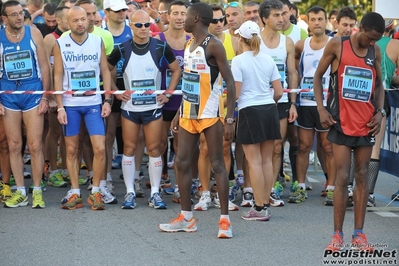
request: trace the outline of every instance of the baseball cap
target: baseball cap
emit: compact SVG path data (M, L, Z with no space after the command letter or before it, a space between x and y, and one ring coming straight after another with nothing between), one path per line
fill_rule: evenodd
M252 21L246 21L241 25L239 29L235 30L234 34L238 34L243 37L247 39L251 39L253 34L261 35L260 34L260 30L258 24Z
M393 27L394 21L392 20L385 20L385 29L392 29Z
M135 2L140 3L147 2L151 2L151 0L135 0Z
M103 6L104 10L109 9L110 9L114 11L118 11L124 9L129 9L129 8L126 4L125 0L104 0L103 2Z

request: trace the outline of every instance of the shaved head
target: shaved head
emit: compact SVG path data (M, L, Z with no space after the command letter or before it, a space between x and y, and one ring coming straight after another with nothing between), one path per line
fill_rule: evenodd
M132 22L148 22L150 21L150 17L147 12L146 12L142 10L138 10L132 14L131 19Z

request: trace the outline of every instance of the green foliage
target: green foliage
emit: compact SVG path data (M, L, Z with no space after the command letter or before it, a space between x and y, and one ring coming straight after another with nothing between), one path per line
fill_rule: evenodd
M348 6L354 9L355 13L357 14L358 20L359 21L363 15L367 13L372 11L372 0L301 0L303 1L299 3L295 3L298 8L299 8L301 14L305 14L308 9L313 6L317 5L321 6L329 13L332 9L336 8L338 9L345 6Z

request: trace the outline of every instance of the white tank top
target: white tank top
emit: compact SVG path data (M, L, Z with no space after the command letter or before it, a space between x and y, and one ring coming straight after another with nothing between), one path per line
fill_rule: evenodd
M131 52L130 58L123 73L123 77L126 90L142 91L151 90L159 90L161 86L161 80L162 82L161 74L152 57L149 49L148 52L141 56ZM132 94L131 100L122 103L121 109L131 112L142 112L162 108L163 105L159 105L156 99L156 95L154 94L149 95L143 94Z
M100 74L100 67L102 44L102 38L89 33L87 39L82 44L78 44L71 38L71 34L56 40L59 46L64 65L63 90L68 91L96 91L100 90L99 78ZM80 96L63 94L63 106L88 106L97 105L102 103L101 95L97 94Z
M311 92L301 92L299 95L299 106L317 106L314 95L313 88L313 78L319 62L323 54L325 46L321 49L317 50L313 50L310 45L312 37L308 37L310 38L305 39L300 61L300 68L302 73L302 77L300 85L301 89L311 89ZM327 89L329 84L330 74L330 65L325 73L324 73L322 81L322 88ZM326 106L327 92L323 92L323 105ZM329 36L329 41L331 38Z
M293 28L291 32L287 37L291 38L294 44L295 45L301 38L301 28L297 25L293 24Z
M281 77L281 81L283 89L287 89L287 76L286 78L287 68L286 63L287 57L286 40L286 36L282 34L280 34L280 41L278 47L271 49L266 46L263 41L261 41L260 52L261 52L265 53L272 57L275 62ZM283 93L283 95L278 102L279 103L286 103L288 102L288 98L287 93Z

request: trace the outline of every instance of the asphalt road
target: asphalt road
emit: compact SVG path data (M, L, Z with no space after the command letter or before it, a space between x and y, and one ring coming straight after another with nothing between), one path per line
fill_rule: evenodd
M309 175L314 190L308 192L308 200L300 204L287 204L283 207L273 208L271 220L267 222L245 221L240 218L240 213L243 209L230 213L234 238L221 240L217 238L219 209L212 208L207 211L193 213L198 220L198 231L194 233L163 233L158 228L158 224L167 222L180 212L180 205L172 202L172 196L162 195L168 206L168 210L157 210L149 208L146 203L151 190L145 189L146 197L137 200L138 206L133 210L123 210L119 207L125 193L123 180L118 177L122 170L113 170L116 195L120 203L113 205L107 205L106 211L92 211L86 201L89 192L83 186L82 191L85 202L84 208L71 211L61 209L60 201L69 188L60 188L48 187L44 193L46 208L41 210L22 207L13 209L0 207L0 266L17 265L184 265L333 265L331 261L326 262L323 258L324 249L330 241L333 230L333 209L323 205L324 199L320 195L324 182L323 177L314 173ZM366 216L365 231L370 243L379 245L377 249L391 252L399 249L399 212L368 212ZM376 189L377 206L385 206L389 201L391 194L399 190L399 178L381 172ZM345 243L349 243L353 228L353 212L348 209L344 226ZM344 258L343 263L357 263L357 265L376 265L383 262L381 258L371 262ZM390 253L394 260L386 265L398 265L397 256ZM286 201L290 191L286 187L282 198ZM392 206L399 207L399 202L394 202ZM26 185L30 185L31 180L26 180ZM239 194L237 204L242 200Z

